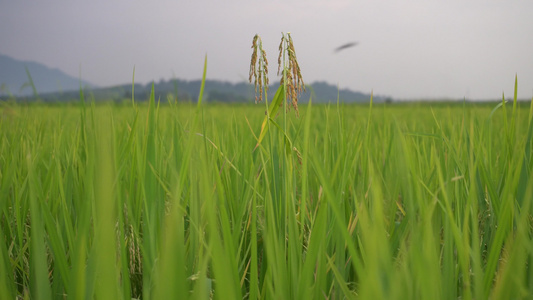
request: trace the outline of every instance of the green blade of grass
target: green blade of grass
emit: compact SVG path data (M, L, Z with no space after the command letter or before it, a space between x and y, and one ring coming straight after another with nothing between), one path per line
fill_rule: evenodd
M38 183L35 177L34 170L34 164L32 160L32 155L27 155L28 173L28 178L30 193L30 213L32 226L31 227L31 264L32 272L30 272L31 280L31 295L36 298L43 299L52 299L50 284L49 274L47 259L47 253L45 243L45 234L44 227L42 223L40 206L37 198L40 193L37 187Z
M117 249L115 225L117 220L116 211L117 207L115 194L113 186L115 179L114 161L111 154L114 153L112 146L112 132L108 128L112 128L110 120L110 113L107 113L105 118L98 128L97 163L96 162L98 172L95 176L96 189L95 194L96 198L95 209L96 213L95 218L95 239L93 245L94 261L96 268L96 281L95 296L99 299L117 299L121 298L120 293L121 287L116 257L117 257Z
M155 98L154 83L152 83L148 109L146 137L144 147L144 192L144 211L143 234L143 269L145 270L143 276L143 289L145 297L149 297L149 292L155 283L153 280L153 273L158 251L158 240L160 232L164 203L164 199L162 199L160 189L157 185L157 179L152 168L157 165L156 148L156 132L157 120Z
M15 282L7 254L7 250L5 247L5 242L4 233L0 231L0 298L5 299L15 299L15 288L14 284Z
M277 112L283 101L285 96L284 87L285 86L281 85L276 92L273 99L271 104L269 106L269 110L262 123L260 132L256 146L255 146L254 150L259 146L266 135L268 131L268 128L267 123L269 120L269 118L272 118L276 116Z

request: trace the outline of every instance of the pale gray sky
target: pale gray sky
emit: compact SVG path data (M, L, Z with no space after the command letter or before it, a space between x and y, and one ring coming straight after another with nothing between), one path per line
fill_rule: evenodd
M136 82L145 83L163 78L197 79L201 77L204 55L208 56L208 78L236 82L248 79L251 40L256 33L261 35L270 62L271 82L278 81L275 75L278 46L282 31L292 34L304 80L308 83L321 80L354 90L401 98L435 98L444 97L457 99L500 98L503 91L512 97L515 72L518 76L520 97L530 99L533 95L533 0L395 0L327 1L309 0L279 1L236 0L216 1L140 1L124 0L58 1L22 1L0 0L0 53L22 60L33 60L57 68L77 77L81 69L82 78L100 86L130 83L134 65ZM334 54L333 49L345 43L357 41L359 45Z

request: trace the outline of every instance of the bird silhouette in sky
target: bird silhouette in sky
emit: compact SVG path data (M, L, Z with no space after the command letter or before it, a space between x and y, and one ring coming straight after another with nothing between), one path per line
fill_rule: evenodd
M334 49L334 53L337 53L348 48L354 47L354 46L358 45L358 42L349 42L351 43L347 43L340 46Z

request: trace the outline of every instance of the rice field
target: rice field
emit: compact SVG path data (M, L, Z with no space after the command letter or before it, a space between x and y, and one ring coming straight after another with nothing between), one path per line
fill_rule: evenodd
M525 299L533 297L533 202L533 104L515 102L486 104L453 103L433 104L300 105L298 118L293 110L280 109L277 117L263 128L267 106L260 104L225 105L213 103L183 104L160 102L153 99L124 105L86 103L81 92L79 104L54 105L2 103L0 125L0 299L354 299Z
M81 90L79 102L60 105L1 103L0 126L0 299L10 299L466 299L520 299L533 297L533 211L533 104L517 103L516 94L512 103L489 104L453 103L417 103L366 105L313 105L298 105L298 94L305 88L290 35L282 34L278 63L283 79L270 104L267 100L268 62L259 35L253 38L250 76L264 105L202 103L206 68L197 104L184 104L169 96L167 104L155 99L153 86L150 100L127 105L87 102Z

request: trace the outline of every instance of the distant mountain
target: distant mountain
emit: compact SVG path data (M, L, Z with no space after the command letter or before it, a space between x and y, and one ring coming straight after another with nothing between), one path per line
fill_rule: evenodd
M338 86L332 85L324 81L318 81L311 84L311 86L315 94L313 97L319 102L336 102L338 98L340 102L369 102L370 98L370 94L366 94L361 92L354 91L347 89L339 89ZM379 96L374 95L373 100L377 102L385 101L387 99L385 97ZM307 98L309 98L309 92L306 92Z
M79 79L68 75L57 69L52 69L36 62L19 61L0 54L0 99L5 99L12 95L22 100L32 100L34 92L26 69L30 74L37 93L42 100L57 102L79 100L79 90L80 84ZM253 102L255 98L255 89L253 85L246 82L237 83L215 80L206 80L204 95L206 101L213 102ZM345 89L340 89L336 86L322 81L311 83L306 92L301 95L300 101L304 103L308 101L313 90L313 101L325 103L330 102L334 103L338 100L342 102L366 102L370 101L370 95ZM180 101L193 102L197 100L201 85L201 80L189 80L174 79L154 82L155 98L167 103L169 98ZM82 85L90 99L97 101L123 101L132 99L132 84L126 84L109 87L98 88L83 80ZM145 101L149 99L152 83L144 84L135 83L135 101ZM275 83L269 86L269 98L272 98L280 84ZM374 101L378 102L387 100L383 97L374 96Z
M210 102L251 102L255 101L255 90L253 85L246 82L234 83L216 80L206 80L204 94L204 100ZM356 102L368 102L370 99L370 94L352 91L348 89L338 89L338 87L325 82L314 82L307 86L307 90L300 97L301 103L307 103L311 95L311 91L314 91L313 100L316 103L336 103L337 99L341 102L347 103ZM197 101L201 85L201 80L190 80L173 79L168 81L162 80L154 83L155 99L166 103L171 96L172 101L176 100L180 102L193 102ZM110 87L85 89L89 97L97 101L118 101L131 100L132 96L132 88L131 84L124 84ZM41 94L40 97L45 101L74 101L79 100L79 91L72 91L70 92ZM136 83L134 88L135 96L134 94L135 101L145 101L149 99L152 85L152 83L144 84ZM280 84L276 84L278 83L270 85L268 95L271 100ZM381 102L390 99L380 96L374 95L374 102Z
M65 73L58 69L53 69L36 62L24 61L20 61L1 54L0 55L0 96L5 96L11 94L15 96L28 96L33 95L33 88L29 82L29 78L26 69L27 69L33 81L37 94L56 92L60 93L64 91L79 90L80 84L80 80ZM89 82L81 81L82 86L92 86Z

